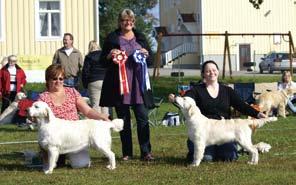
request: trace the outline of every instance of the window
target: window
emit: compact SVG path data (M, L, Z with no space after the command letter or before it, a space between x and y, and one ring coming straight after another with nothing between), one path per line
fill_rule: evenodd
M61 36L62 31L61 18L61 4L59 0L39 0L37 3L37 11L36 20L37 29L36 27L37 37L41 39L54 38L60 38Z

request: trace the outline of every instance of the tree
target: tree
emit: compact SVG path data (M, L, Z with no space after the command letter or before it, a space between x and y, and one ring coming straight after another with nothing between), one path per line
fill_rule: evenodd
M147 12L147 10L152 8L157 4L157 0L100 0L99 3L100 28L100 43L103 43L104 39L107 35L109 33L118 27L118 22L117 21L118 15L124 8L128 8L132 10L133 10L136 15L136 27L147 35L150 33L153 28L153 23L154 19Z

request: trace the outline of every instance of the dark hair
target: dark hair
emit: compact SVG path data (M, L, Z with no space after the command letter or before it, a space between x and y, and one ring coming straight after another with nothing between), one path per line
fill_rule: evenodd
M218 70L219 70L218 66L216 62L212 60L209 60L207 61L202 64L201 71L201 76L203 77L204 72L205 68L206 65L210 63L215 65Z
M74 38L72 34L70 33L64 33L64 37L67 36L69 36L72 41Z
M65 71L62 65L60 64L53 64L49 66L48 66L45 72L46 87L48 88L48 82L54 78L56 78L60 75L63 75L61 76L65 77Z

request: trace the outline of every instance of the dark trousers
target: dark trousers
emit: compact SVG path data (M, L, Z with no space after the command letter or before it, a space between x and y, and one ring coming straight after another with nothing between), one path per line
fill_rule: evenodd
M2 102L1 113L4 112L5 109L9 106L11 102L13 102L15 98L17 93L15 92L17 91L11 91L10 94L3 94L2 97Z
M236 144L235 142L231 142L220 145L211 145L206 147L205 149L204 156L206 156L205 160L206 159L211 159L214 161L233 161L238 159ZM187 155L187 157L189 161L193 161L194 147L194 146L193 142L189 139L187 141L187 146L189 151Z
M137 104L131 106L135 115L136 118L137 128L138 141L140 146L141 157L143 157L149 153L151 152L150 136L150 132L148 118L148 112L144 104ZM130 106L128 105L121 105L115 107L116 113L117 113L117 117L123 119L124 121L124 127L120 134L122 145L122 152L123 156L133 156L132 136L131 127L131 121Z

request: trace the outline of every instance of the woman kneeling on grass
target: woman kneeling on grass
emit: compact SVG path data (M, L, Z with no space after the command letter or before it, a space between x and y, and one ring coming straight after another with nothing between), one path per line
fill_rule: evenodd
M93 119L109 121L108 114L99 113L90 107L81 96L79 92L75 88L63 87L63 81L65 76L65 72L63 67L59 64L51 64L46 70L45 74L47 91L40 94L39 101L46 102L53 112L56 117L61 119L72 120L78 120L79 118L78 111L88 118ZM57 166L61 166L65 165L65 155L60 155L58 159ZM42 149L43 157L43 162L47 165L47 152Z
M231 107L246 115L258 118L263 118L266 116L264 114L259 112L243 101L235 92L232 88L219 83L218 80L219 72L218 65L214 61L210 60L203 63L201 70L201 75L203 79L203 82L195 86L190 90L186 92L184 96L188 96L194 99L202 114L207 117L213 119L230 119L231 111ZM235 142L231 142L220 145L211 145L206 147L203 159L203 161L234 161L238 159L237 147ZM187 157L188 162L193 163L194 145L192 141L188 139L187 144L189 151ZM175 97L174 95L170 95L169 98Z

